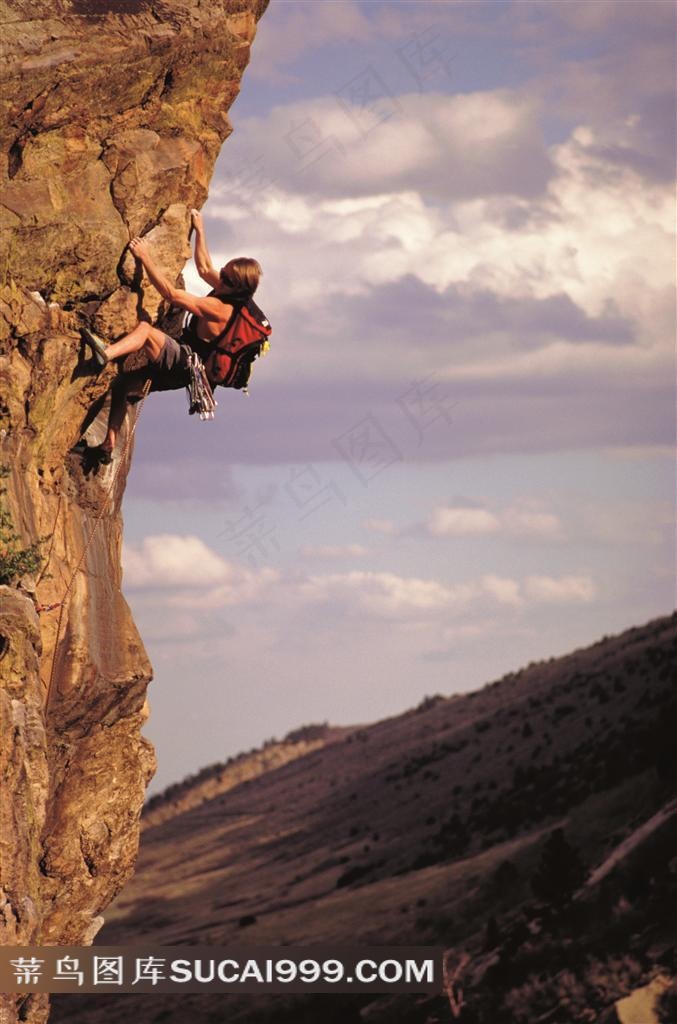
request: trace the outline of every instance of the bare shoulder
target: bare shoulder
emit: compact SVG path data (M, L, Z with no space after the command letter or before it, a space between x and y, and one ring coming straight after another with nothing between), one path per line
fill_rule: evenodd
M219 317L229 317L234 308L233 304L226 297L208 296L210 307Z
M219 299L213 296L196 296L181 290L174 290L172 294L173 305L177 305L202 318L212 321L223 321L227 308Z
M201 301L205 309L212 311L220 316L226 311L232 310L232 306L215 296L205 296Z

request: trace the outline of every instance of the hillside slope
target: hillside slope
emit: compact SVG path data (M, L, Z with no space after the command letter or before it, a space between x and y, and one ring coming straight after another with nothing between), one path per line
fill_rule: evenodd
M663 908L675 888L676 821L669 802L674 794L674 740L677 711L674 670L677 647L677 616L672 615L562 657L515 672L471 695L428 699L411 712L338 736L300 757L173 814L144 832L137 874L112 909L97 941L104 943L219 944L313 943L334 940L353 943L443 943L453 959L468 951L462 1020L486 1024L590 1021L660 967L675 974L675 927ZM318 997L311 999L227 1000L229 1021L287 1022L322 1019L416 1024L450 1019L444 1000ZM121 1022L131 1012L137 1021L216 1020L216 1003L206 996L125 998L58 1000L56 1020ZM632 835L636 836L600 883L582 889L576 899L535 899L532 883L546 843L558 827L589 873ZM641 833L641 826L668 805L661 822Z

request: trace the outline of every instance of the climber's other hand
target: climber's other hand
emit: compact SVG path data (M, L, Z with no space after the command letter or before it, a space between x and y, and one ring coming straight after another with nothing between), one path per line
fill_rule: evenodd
M136 237L130 241L129 248L136 259L143 263L147 261L150 257L150 253L147 244L143 239Z
M192 227L197 231L203 231L203 221L202 214L196 209L191 209L190 214Z

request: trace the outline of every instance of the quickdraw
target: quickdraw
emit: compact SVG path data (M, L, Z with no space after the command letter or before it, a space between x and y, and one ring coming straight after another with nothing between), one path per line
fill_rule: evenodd
M186 389L187 391L190 415L199 414L200 421L214 420L215 410L218 404L214 397L203 363L195 352L190 352L188 359L188 368L190 379Z

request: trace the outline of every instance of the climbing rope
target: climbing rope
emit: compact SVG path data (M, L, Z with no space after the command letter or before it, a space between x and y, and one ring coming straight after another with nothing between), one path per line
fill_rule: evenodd
M145 382L135 421L128 432L118 464L111 478L111 483L105 499L102 503L78 561L69 579L61 601L51 605L39 606L38 610L47 611L59 607L59 613L54 641L49 678L45 702L45 709L49 707L49 702L55 674L56 658L66 602L77 575L83 564L90 546L107 508L109 500L113 493L120 467L124 463L139 420L141 409L150 390L152 383L151 378ZM55 532L61 505L60 495L54 526ZM50 558L54 540L54 532L49 551Z

